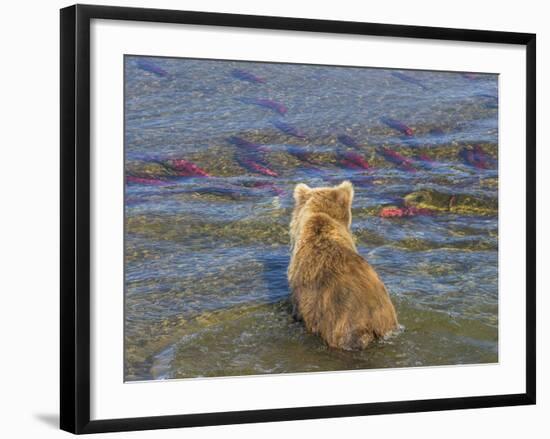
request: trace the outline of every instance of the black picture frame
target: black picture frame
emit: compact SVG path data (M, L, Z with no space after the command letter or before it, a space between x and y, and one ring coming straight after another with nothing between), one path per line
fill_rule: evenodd
M61 158L61 272L60 305L61 309L60 354L60 428L75 434L183 427L338 417L536 404L536 322L535 318L536 256L535 237L536 197L536 150L536 34L321 20L118 7L75 5L60 10ZM476 42L522 45L526 47L526 144L527 150L526 269L526 392L517 394L390 402L213 413L189 414L121 419L90 420L90 162L90 23L91 19L121 20L315 32Z

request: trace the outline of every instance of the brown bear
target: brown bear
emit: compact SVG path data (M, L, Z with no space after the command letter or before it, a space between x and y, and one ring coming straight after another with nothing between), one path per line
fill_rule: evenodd
M294 318L303 321L307 330L320 336L329 347L348 350L364 349L373 339L385 336L398 328L396 312L385 286L375 271L357 251L351 231L351 208L354 192L352 184L347 180L338 186L332 187L311 188L304 184L298 184L294 191L295 204L290 225L292 253L288 274Z

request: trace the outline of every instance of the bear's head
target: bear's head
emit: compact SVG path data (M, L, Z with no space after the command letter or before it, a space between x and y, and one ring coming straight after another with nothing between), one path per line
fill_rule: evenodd
M354 192L353 185L348 181L344 181L339 186L330 187L310 188L305 184L301 183L296 186L294 190L294 196L295 204L292 216L291 227L291 240L294 241L299 233L302 221L312 214L324 213L348 228L350 227L352 217L351 212L351 208Z

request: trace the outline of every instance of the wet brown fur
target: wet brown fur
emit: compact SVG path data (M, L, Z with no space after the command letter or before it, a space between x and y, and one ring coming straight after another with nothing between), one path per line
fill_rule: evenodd
M303 320L307 330L320 336L330 347L349 350L363 349L373 340L389 333L397 328L398 324L395 310L385 286L375 271L357 251L350 229L351 223L351 206L353 198L353 185L347 181L336 187L312 189L303 184L297 184L294 193L295 205L290 226L292 253L288 274L295 319Z

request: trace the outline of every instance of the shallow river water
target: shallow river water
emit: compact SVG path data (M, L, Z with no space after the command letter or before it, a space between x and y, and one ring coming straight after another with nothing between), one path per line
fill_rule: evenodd
M498 361L498 79L496 75L164 58L125 57L125 380L136 380L487 363ZM395 304L402 331L359 352L330 350L291 319L286 271L289 260L288 226L292 207L292 188L301 181L311 186L336 185L347 178L355 187L352 228L359 251L380 274Z

